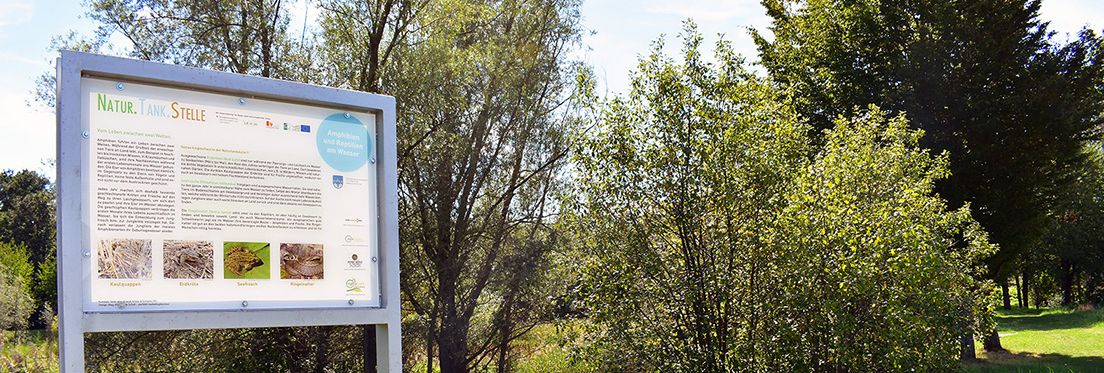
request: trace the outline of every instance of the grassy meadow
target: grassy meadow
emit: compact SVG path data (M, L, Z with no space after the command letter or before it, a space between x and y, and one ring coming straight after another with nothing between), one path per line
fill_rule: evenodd
M966 364L966 371L974 372L1104 372L1104 309L1080 310L1062 308L1046 309L1026 309L1018 308L1010 311L998 311L998 328L1003 346L1009 353L987 354L978 349L978 362Z

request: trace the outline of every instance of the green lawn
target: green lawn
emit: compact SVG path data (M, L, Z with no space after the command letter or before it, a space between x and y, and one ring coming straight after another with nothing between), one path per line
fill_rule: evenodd
M1003 346L1009 353L985 354L979 350L979 362L967 364L967 372L1104 372L1104 310L1076 311L1065 309L1017 309L1010 311L999 311L998 328Z

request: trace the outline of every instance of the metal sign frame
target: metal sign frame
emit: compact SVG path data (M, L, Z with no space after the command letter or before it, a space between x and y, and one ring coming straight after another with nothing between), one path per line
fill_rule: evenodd
M57 64L57 165L57 243L60 365L63 372L84 372L84 332L275 327L332 325L376 325L376 368L381 372L401 372L401 312L400 308L395 97L174 65L63 50ZM377 201L378 206L377 237L379 263L378 282L381 297L379 308L333 308L255 309L196 311L91 312L84 309L84 293L83 274L90 261L83 253L90 250L88 211L82 211L81 178L91 171L82 169L82 161L89 137L81 116L90 104L81 94L82 77L114 79L237 96L246 99L254 98L375 113Z

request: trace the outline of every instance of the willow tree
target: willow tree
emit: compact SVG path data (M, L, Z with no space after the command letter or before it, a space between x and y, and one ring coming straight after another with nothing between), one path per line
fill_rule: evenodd
M544 317L548 302L539 285L546 279L548 254L555 246L556 235L549 225L557 209L549 200L556 192L567 149L564 131L572 122L564 103L574 81L567 54L576 45L580 32L577 0L514 0L489 2L445 1L432 3L423 10L407 38L408 47L394 49L382 71L381 90L398 98L401 257L404 303L422 323L409 330L420 332L431 370L436 355L442 371L463 371L494 363L501 368L509 366L509 344Z
M327 84L379 94L383 77L382 73L397 50L409 47L411 31L421 17L431 16L427 11L430 0L327 0L318 5L322 10L320 19L322 44L318 54L325 63L321 68Z
M90 18L98 23L97 37L107 38L116 33L126 38L130 45L125 46L132 57L147 60L196 66L238 73L296 80L304 75L296 64L304 61L297 54L303 50L296 44L296 38L288 33L289 17L288 4L282 1L251 0L235 1L203 0L190 1L172 0L95 0L88 3Z
M312 56L314 52L313 37L307 38L308 30L293 34L288 27L291 22L289 4L280 0L250 0L234 1L212 0L92 0L84 3L87 16L96 26L93 34L87 35L73 31L53 38L51 49L120 55L150 61L199 67L222 71L305 82L320 82L321 78ZM54 107L55 73L51 71L38 78L34 95L36 104L48 107ZM118 37L124 42L113 45L113 37Z
M973 333L983 306L984 285L976 280L982 255L990 253L986 238L966 209L952 210L934 192L935 182L947 176L947 155L934 155L918 145L923 132L908 129L906 118L871 107L850 118L838 117L824 137L815 142L788 94L746 70L727 42L719 42L712 59L701 56L701 36L689 25L679 60L664 56L661 43L639 65L629 94L599 106L591 130L580 132L582 144L574 159L578 166L572 221L582 255L583 302L592 315L596 357L605 365L633 371L757 371L944 370L957 368L961 336Z

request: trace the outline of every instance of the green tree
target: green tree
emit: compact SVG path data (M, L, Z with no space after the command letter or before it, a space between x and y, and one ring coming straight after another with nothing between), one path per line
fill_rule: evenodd
M1098 136L1104 109L1100 85L1104 80L1104 56L1101 52L1102 40L1088 29L1066 44L1056 42L1046 23L1039 20L1039 1L1005 0L906 1L884 0L845 1L835 0L763 0L772 20L773 40L754 32L763 62L773 80L796 91L799 112L818 129L829 128L837 115L848 115L869 104L909 114L913 126L926 131L924 146L950 152L951 176L941 183L938 191L954 206L972 204L975 216L1001 249L987 260L991 276L1002 283L1015 272L1018 254L1037 244L1044 233L1057 195L1070 185L1072 171L1083 166L1082 143ZM1005 307L1010 303L1005 285Z
M31 290L38 301L42 304L48 305L51 310L57 310L57 270L55 257L49 257L37 266L35 270L33 279L31 283ZM36 327L40 326L44 327L49 325L37 323Z
M1061 305L1072 305L1076 302L1098 302L1102 300L1096 292L1095 285L1104 274L1104 238L1099 234L1104 228L1104 151L1097 144L1084 147L1084 151L1089 154L1089 166L1077 174L1072 188L1060 197L1058 206L1053 217L1052 226L1033 257L1037 262L1027 264L1044 269L1050 269L1051 277L1057 279L1057 290L1061 295ZM1040 286L1036 283L1034 289Z
M24 246L28 249L30 262L36 264L43 262L55 253L55 229L54 190L50 180L33 171L25 170L17 172L10 170L5 170L0 173L0 242L12 242Z
M381 68L381 91L398 97L398 138L402 287L405 304L419 322L408 329L408 341L422 340L430 372L436 359L442 371L463 371L491 365L508 367L510 343L544 318L551 302L539 285L548 283L548 259L557 242L551 223L557 209L549 200L557 191L567 152L565 131L572 119L563 104L574 82L568 56L580 34L578 0L519 0L496 2L450 1L434 2L419 11L416 31L405 37L410 46L393 49L387 65ZM365 84L372 74L352 74L350 83ZM349 71L368 71L342 60L334 63ZM365 55L364 49L353 49L351 56Z
M510 344L535 325L548 319L556 276L548 261L558 239L548 220L555 210L546 202L557 186L556 176L566 153L561 134L563 125L556 121L565 88L565 54L578 38L578 4L574 1L514 1L496 2L391 0L385 1L324 1L322 21L323 58L333 85L389 94L399 97L399 148L402 286L405 310L404 335L407 354L422 352L429 372L439 360L443 370L454 371L492 365L503 371L511 365Z
M816 147L789 96L767 81L748 72L726 41L718 42L712 63L700 54L701 39L692 23L687 26L681 62L662 55L662 42L638 66L629 96L615 98L600 108L591 128L580 133L582 144L574 159L578 166L572 219L583 259L583 302L595 323L595 351L604 364L630 370L685 371L759 371L940 370L957 368L961 335L972 334L978 314L984 313L983 284L974 279L990 244L965 208L953 211L934 193L935 181L947 176L947 156L933 156L918 145L922 132L908 129L904 116L891 117L873 107L850 119L838 118Z
M329 84L366 92L381 93L382 72L397 51L409 46L410 28L420 22L428 24L433 22L426 22L432 1L427 0L329 0L321 3L321 36L324 45L318 53L327 63L323 71Z
M298 53L305 51L288 32L288 3L283 1L255 0L230 1L218 0L95 0L88 3L90 19L99 23L96 39L107 39L116 32L130 41L129 56L146 60L182 64L238 73L295 80L302 77L302 64L310 64Z
M29 255L25 259L31 271L25 276L20 275L21 280L34 299L35 311L48 304L52 310L56 308L56 284L54 268L55 244L55 192L49 179L33 171L25 170L17 172L6 170L0 173L0 242L6 242L20 248ZM39 328L49 326L40 322L41 318L36 318L29 326Z
M90 0L84 4L87 15L97 26L92 35L84 35L74 31L52 38L51 50L72 50L94 53L124 55L132 58L297 81L314 82L320 75L315 65L313 37L308 39L306 29L300 34L292 35L288 28L290 22L288 5L285 1L249 0L236 1L214 0ZM56 80L53 69L38 78L33 93L35 103L48 108L54 107ZM124 45L112 45L109 40L117 34L127 41Z

